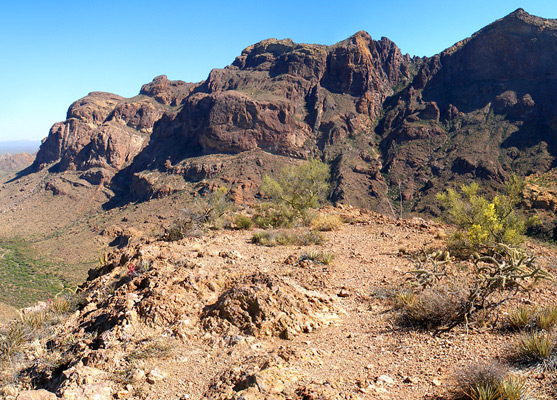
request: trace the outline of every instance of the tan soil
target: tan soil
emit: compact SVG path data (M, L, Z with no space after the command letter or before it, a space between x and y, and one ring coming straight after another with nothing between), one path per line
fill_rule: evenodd
M420 219L396 221L379 215L354 210L344 211L336 209L326 212L339 212L351 221L339 230L325 233L327 241L324 245L264 247L250 243L251 231L216 231L203 238L189 238L178 242L134 241L126 248L111 255L99 276L85 285L87 306L60 328L53 349L64 349L70 336L78 343L69 354L72 360L65 375L70 377L59 386L59 394L69 393L81 384L94 382L107 384L120 398L183 399L429 399L446 396L452 386L455 370L475 361L507 358L517 334L490 328L473 328L468 333L461 327L437 337L430 331L400 327L388 295L402 283L413 264L403 254L441 245L442 227ZM552 398L554 373L541 374L536 370L520 370L540 398ZM556 303L555 285L547 283L530 297L522 296L514 303L537 304ZM314 250L334 253L334 261L328 265L299 260ZM532 245L544 265L552 265L555 259L554 252ZM145 348L153 349L149 356L137 356ZM90 331L99 331L99 338L91 340ZM131 379L138 369L148 374L146 378L140 373ZM108 290L117 281L122 286Z

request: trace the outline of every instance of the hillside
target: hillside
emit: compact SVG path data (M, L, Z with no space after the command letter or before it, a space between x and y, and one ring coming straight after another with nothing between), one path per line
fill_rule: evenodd
M246 48L227 68L212 70L204 82L169 81L163 74L141 87L138 95L131 98L95 91L70 105L65 121L54 124L30 167L6 179L0 188L0 242L23 240L35 254L54 263L57 275L69 286L76 285L119 234L131 228L151 236L161 233L191 200L221 186L228 187L238 205L257 202L262 175L276 173L282 166L315 156L330 164L332 173L331 203L357 206L392 215L392 201L402 202L403 214L439 215L435 193L464 182L477 181L490 192L499 189L510 174L528 177L534 185L527 194L530 213L539 213L544 224L537 233L547 239L554 239L554 198L546 196L544 187L551 187L555 167L556 75L557 24L519 9L432 58L409 58L389 39L374 40L364 31L334 45L299 44L289 40L267 39Z
M34 156L27 153L19 153L15 154L8 153L0 155L0 171L5 172L17 172L22 170L28 167L32 164L34 160Z

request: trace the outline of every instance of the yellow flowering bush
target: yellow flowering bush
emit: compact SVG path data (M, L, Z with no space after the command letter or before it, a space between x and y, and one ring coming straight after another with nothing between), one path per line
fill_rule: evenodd
M447 221L455 225L457 229L449 239L449 243L453 250L486 253L492 252L499 244L503 244L515 247L521 244L524 240L524 234L527 227L537 222L534 218L526 219L517 213L517 208L522 200L521 195L525 184L514 175L505 183L505 193L494 196L491 201L479 194L479 185L475 182L461 187L460 193L452 188L437 196L446 212L444 216Z

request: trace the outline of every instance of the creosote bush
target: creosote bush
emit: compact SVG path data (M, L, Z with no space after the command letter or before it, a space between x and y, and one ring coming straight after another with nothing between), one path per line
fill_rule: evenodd
M187 208L182 210L182 215L173 222L171 226L165 229L162 239L166 241L175 241L180 240L186 237L198 237L203 235L204 229L208 227L215 228L219 228L222 223L222 216L233 207L227 187L220 187L204 196L196 197L192 203Z
M316 159L311 159L299 165L289 166L281 170L277 176L272 177L265 175L262 181L261 189L271 202L262 208L255 222L259 227L286 227L294 225L296 221L307 219L308 210L319 207L325 200L329 191L329 182L330 174L328 165Z
M251 229L253 225L253 222L250 217L246 216L242 214L237 214L234 220L235 224L238 229L247 230Z
M455 252L460 252L466 255L476 252L487 254L492 254L499 244L503 244L514 247L521 245L524 240L524 234L527 228L537 223L536 218L524 219L516 210L522 200L521 196L525 183L514 175L505 183L505 193L494 196L491 201L479 194L480 186L475 182L461 187L461 194L452 188L437 196L445 210L443 216L446 221L455 225L457 229L449 239L449 246Z

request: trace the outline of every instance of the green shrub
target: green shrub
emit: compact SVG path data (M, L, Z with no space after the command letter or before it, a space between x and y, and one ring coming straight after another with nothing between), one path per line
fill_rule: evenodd
M251 229L253 225L253 221L247 216L241 214L237 214L235 217L235 222L236 226L238 229L247 230Z
M526 220L515 211L522 200L521 195L525 184L515 176L512 176L505 185L505 193L495 196L491 201L479 194L479 185L475 183L461 186L461 194L451 188L437 196L446 212L443 216L447 221L455 225L457 229L450 239L450 246L455 250L466 252L479 252L491 254L500 243L516 247L524 242L524 234L528 226L536 223L534 217Z
M294 210L283 204L262 203L257 206L253 221L259 228L267 229L268 228L289 228L293 227L296 221L296 214Z
M269 224L274 227L287 225L296 219L305 217L309 209L319 207L326 198L329 190L329 182L330 174L328 165L316 159L311 159L300 165L285 167L277 176L273 177L266 175L263 177L261 189L270 200L273 206L270 210Z

